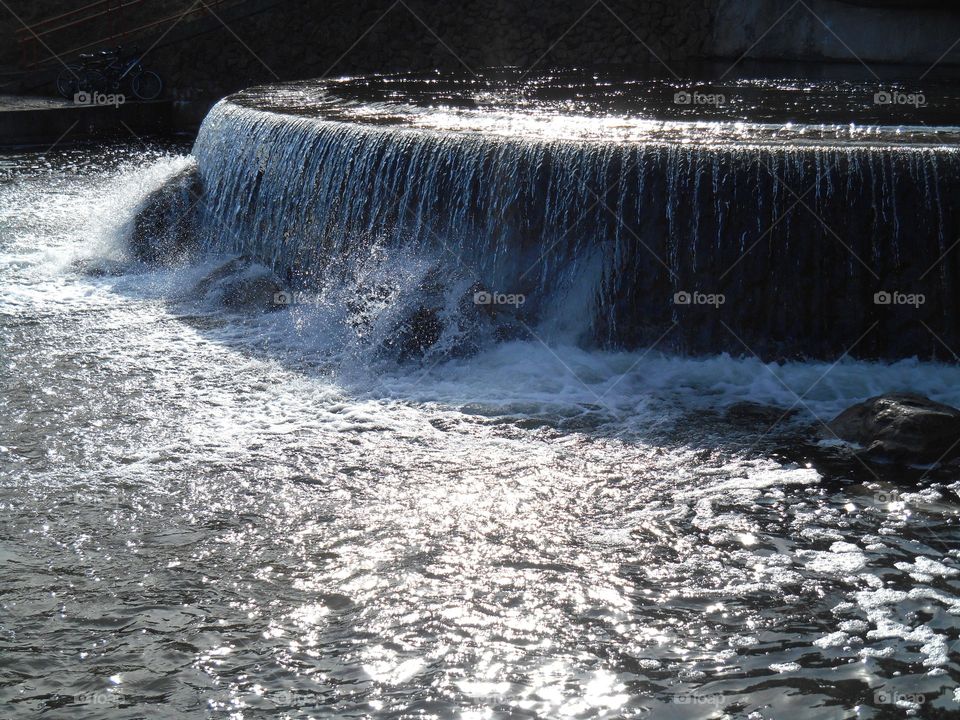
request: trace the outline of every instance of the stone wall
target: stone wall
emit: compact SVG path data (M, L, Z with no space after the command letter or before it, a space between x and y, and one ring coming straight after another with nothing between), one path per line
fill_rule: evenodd
M11 65L20 61L20 49L17 42L17 31L27 26L68 13L89 4L94 0L5 0L0 6L0 65ZM54 52L58 53L110 34L115 28L112 17L104 16L75 29L43 36L43 40ZM132 25L141 24L153 19L176 13L189 5L185 0L149 0L141 6L133 6L126 9L124 20Z
M271 81L374 72L514 65L524 69L554 65L589 67L616 63L636 67L638 73L685 74L690 61L718 58L725 67L748 51L749 57L791 59L804 62L812 75L822 60L863 61L933 63L960 34L960 14L943 8L944 2L879 0L687 0L382 0L247 0L260 13L228 22L229 30L209 16L206 21L182 22L145 60L165 77L174 97L217 96L249 85ZM7 0L7 4L27 22L75 7L75 3L50 0ZM0 7L1 63L17 55L12 31L20 24ZM135 12L156 16L192 6L194 0L150 0ZM84 39L66 34L51 43L58 52ZM940 63L945 65L960 56L959 46ZM212 31L183 40L201 26ZM144 38L139 44L148 48L152 38Z
M656 57L669 64L706 53L713 0L547 0L293 0L271 3L254 0L251 5L273 5L257 15L229 22L229 31L222 28L189 41L157 46L149 55L149 63L168 79L171 87L217 94L275 78L294 79L364 72L514 65L524 68L553 64L587 66L610 63L653 64L663 69ZM29 22L72 4L47 0L7 0ZM17 24L0 8L0 33L10 35ZM78 38L59 36L53 50L60 51ZM189 23L182 23L167 40L183 34ZM163 1L150 7L178 5L175 0ZM193 0L180 0L179 6L189 7Z
M754 58L807 61L811 59L873 64L895 63L920 65L916 77L939 60L945 66L960 60L960 50L954 46L960 36L960 16L955 3L938 0L809 0L798 4L793 0L717 0L713 4L716 10L709 43L710 55L723 58L737 58L747 52Z
M411 0L395 4L381 0L309 0L285 4L259 15L230 24L232 32L213 33L190 46L156 50L152 59L179 86L203 84L205 88L222 92L279 77L289 79L399 70L457 69L467 67L476 71L486 66L515 65L525 69L553 64L587 66L611 63L641 64L656 63L654 53L667 63L704 54L709 33L709 0L656 0L652 2L608 1L583 14L590 4L577 0L518 2L511 0Z

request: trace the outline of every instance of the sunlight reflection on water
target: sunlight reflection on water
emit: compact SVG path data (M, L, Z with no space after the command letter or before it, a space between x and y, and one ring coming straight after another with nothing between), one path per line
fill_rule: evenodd
M174 291L191 271L132 268L124 275L94 279L53 261L85 250L84 222L111 187L135 182L147 161L119 149L113 162L81 154L82 177L24 155L17 183L0 188L0 275L7 291L0 304L5 389L0 416L3 539L2 697L24 714L63 707L93 717L116 717L117 707L162 717L398 717L707 717L720 713L834 718L838 708L880 707L875 691L923 694L930 706L950 711L960 676L956 663L960 586L957 581L956 480L944 480L916 493L854 484L838 490L817 471L745 453L743 438L710 424L709 408L775 391L758 383L757 363L727 358L694 360L555 349L601 391L614 387L607 411L541 347L515 342L436 367L351 368L341 374L312 371L304 360L314 340L297 334L289 316L233 317L204 325L193 318L208 311ZM957 394L956 368L919 364L849 364L814 402L833 409L870 390L864 382L923 384ZM822 371L816 364L795 363L778 369L799 388ZM596 422L565 430L562 420L592 412ZM286 337L286 349L263 341Z

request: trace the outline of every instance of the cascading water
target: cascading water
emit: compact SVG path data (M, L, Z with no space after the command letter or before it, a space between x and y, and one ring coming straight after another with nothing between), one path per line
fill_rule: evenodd
M629 349L650 346L698 354L725 351L769 357L837 357L849 350L863 357L941 356L960 343L960 325L954 312L960 256L950 252L960 230L952 209L960 200L960 157L952 133L928 129L729 122L653 121L637 116L636 108L595 107L583 88L566 88L574 102L555 99L563 84L532 84L508 91L495 84L479 89L463 107L464 84L426 93L431 81L402 79L298 85L247 91L222 102L207 117L194 150L205 190L203 241L209 250L246 254L270 264L300 288L319 290L350 279L372 255L416 257L432 267L425 282L442 293L406 286L407 314L426 313L437 319L435 342L453 322L462 331L470 297L451 297L452 290L525 300L506 309L511 326L500 334L525 330L590 345ZM602 98L619 95L598 82L590 91Z

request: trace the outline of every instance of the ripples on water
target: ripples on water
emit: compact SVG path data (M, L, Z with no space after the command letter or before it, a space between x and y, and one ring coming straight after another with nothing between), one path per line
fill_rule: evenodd
M817 718L902 716L955 717L960 699L957 478L928 476L913 493L888 483L822 476L816 468L777 463L719 418L724 406L744 398L789 405L802 393L828 369L820 363L769 365L723 357L689 360L511 342L466 359L399 367L341 357L309 305L263 316L232 316L200 304L187 293L203 266L154 271L125 262L119 238L137 196L186 162L173 149L136 150L116 147L0 157L0 327L4 391L0 403L0 611L0 695L3 718L272 717L522 717ZM812 410L824 416L875 392L909 388L960 405L960 368L913 362L882 365L840 364L806 398ZM73 260L93 257L106 275L81 274Z
M428 131L479 133L486 135L530 139L638 143L663 142L686 145L718 145L794 147L839 146L852 142L861 147L956 145L960 128L956 127L957 87L952 84L928 84L925 92L900 84L880 88L880 95L896 96L903 104L877 102L878 85L843 82L782 80L744 80L715 84L639 79L609 69L602 72L560 71L531 78L517 70L487 70L478 75L434 73L362 76L321 81L312 80L251 88L230 97L235 104L279 114Z

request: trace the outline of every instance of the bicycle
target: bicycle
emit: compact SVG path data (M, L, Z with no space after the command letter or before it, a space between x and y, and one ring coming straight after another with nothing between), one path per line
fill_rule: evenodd
M123 49L117 48L79 55L80 64L69 65L60 74L57 81L57 90L63 97L70 98L81 92L118 93L123 87L129 87L136 99L148 101L157 99L163 91L163 81L157 73L143 68L137 49L133 48L131 57L123 60Z
M90 70L81 64L71 63L61 71L56 81L57 94L67 99L75 98L78 93L90 93L94 91L93 85L98 80L98 76L92 75Z

